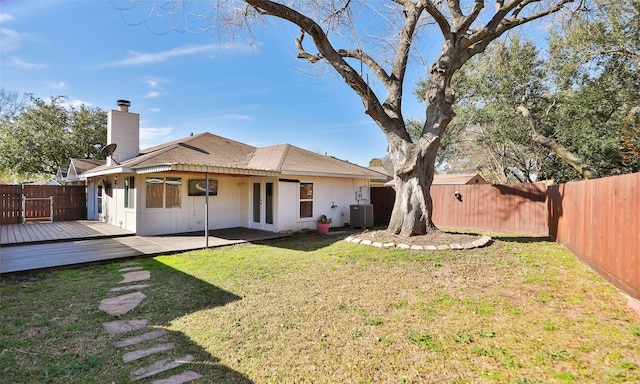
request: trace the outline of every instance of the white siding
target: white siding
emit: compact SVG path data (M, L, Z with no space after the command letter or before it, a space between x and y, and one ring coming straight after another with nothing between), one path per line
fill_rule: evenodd
M102 199L102 212L100 215L100 220L115 226L123 227L123 207L121 206L123 203L123 187L122 176L120 176L120 184L118 184L117 176L105 176L98 179L98 183L103 186Z
M315 223L318 217L323 214L332 219L332 227L340 227L349 222L350 212L350 205L370 203L369 194L369 180L357 179L288 176L289 179L296 179L303 183L314 183L313 218L299 218L299 183L285 182L279 182L279 222L278 231L290 230L295 231L306 229L315 229ZM355 196L358 191L362 192L363 200L357 201Z
M340 227L349 222L351 204L369 204L369 180L355 179L295 176L287 176L293 181L278 181L272 178L257 178L211 175L210 180L218 180L218 194L209 198L209 229L216 229L236 227L248 227L252 225L251 203L252 183L259 181L274 182L274 225L269 228L277 232L315 229L315 222L320 215L325 215L333 220L332 227ZM188 179L204 179L203 174L191 173L166 173L137 175L135 182L135 209L124 208L124 178L129 175L107 176L96 178L90 184L104 183L112 186L111 196L106 195L106 187L103 196L104 202L101 220L113 225L125 228L144 236L197 231L204 231L205 209L205 196L188 196ZM177 208L146 208L146 177L178 177L182 178L181 195L181 206ZM313 216L309 218L300 218L299 207L299 194L300 182L313 184L314 191L313 206ZM356 192L361 192L363 200L356 201Z
M160 174L147 174L139 176L138 187L138 198L137 235L152 235L199 231L204 230L205 210L205 196L188 196L188 179L204 179L204 175L194 174L184 174L162 173ZM210 176L210 180L218 180L218 195L209 197L209 229L215 229L247 226L247 201L248 181L244 178L217 176ZM161 208L146 209L146 198L145 183L146 177L182 177L182 191L181 207L169 209Z
M114 143L118 146L112 156L107 158L107 165L111 165L113 160L120 162L134 158L139 154L139 115L134 113L125 112L111 109L108 113L108 127L107 131L108 135L107 140L108 144Z

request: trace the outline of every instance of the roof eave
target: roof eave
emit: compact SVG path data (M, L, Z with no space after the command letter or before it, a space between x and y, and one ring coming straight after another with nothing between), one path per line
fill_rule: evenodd
M145 174L171 171L182 172L211 173L250 176L270 176L277 177L281 174L279 171L271 170L265 170L245 168L236 167L220 166L201 164L179 163L168 163L166 164L159 164L134 168L135 173L140 174Z
M112 167L99 170L95 171L90 170L77 176L86 179L88 178L102 176L118 174L125 173L136 173L132 168L126 167L121 166L119 167Z
M352 174L336 173L324 172L302 171L282 171L282 175L286 175L290 176L294 175L305 176L330 177L343 178L347 178L364 179L373 180L379 177L379 175L372 175Z

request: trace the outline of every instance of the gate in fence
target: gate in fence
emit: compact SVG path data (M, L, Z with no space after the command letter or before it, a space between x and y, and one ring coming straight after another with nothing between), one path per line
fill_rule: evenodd
M31 221L46 221L53 222L53 214L54 210L53 205L53 196L45 197L27 197L23 195L22 198L22 224Z
M85 186L59 186L37 185L0 185L0 224L16 224L34 221L65 221L82 220L87 218L87 199Z

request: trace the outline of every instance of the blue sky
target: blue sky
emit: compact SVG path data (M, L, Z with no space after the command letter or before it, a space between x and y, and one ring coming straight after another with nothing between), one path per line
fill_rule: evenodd
M199 33L170 31L156 18L153 23L132 25L142 17L135 13L121 13L110 1L0 0L0 87L12 92L31 93L40 98L65 94L72 103L82 103L105 110L116 109L116 99L126 99L132 102L130 111L141 114L141 147L145 147L206 131L256 146L264 146L287 143L367 166L370 159L386 155L386 140L379 128L365 115L360 98L331 72L323 73L308 63L296 58L294 39L297 31L284 25L277 25L251 41L240 36L232 40L211 30ZM405 117L419 119L421 108L411 92L412 83L405 98ZM416 80L423 75L422 71L412 74Z

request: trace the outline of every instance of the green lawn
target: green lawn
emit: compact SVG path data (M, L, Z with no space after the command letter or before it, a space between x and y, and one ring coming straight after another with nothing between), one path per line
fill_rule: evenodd
M191 369L205 376L199 383L474 383L493 382L516 383L615 383L640 382L640 317L626 307L624 297L557 243L507 236L497 237L490 247L468 251L426 252L381 249L348 243L335 238L308 233L281 240L136 260L151 273L150 287L143 290L148 299L121 319L147 319L152 327L165 328L171 333L161 342L175 342L174 356L193 354L195 361L170 373ZM124 365L121 355L136 348L116 349L112 344L126 336L108 336L100 324L114 319L98 309L99 301L110 296L106 292L120 280L119 263L68 270L4 277L0 283L0 383L128 383L130 371L149 364L160 356Z

